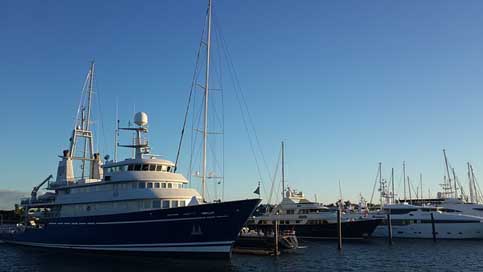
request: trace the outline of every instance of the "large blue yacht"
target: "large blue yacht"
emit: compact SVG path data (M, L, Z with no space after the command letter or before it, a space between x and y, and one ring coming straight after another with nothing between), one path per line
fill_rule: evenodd
M21 200L20 209L23 213L23 220L14 228L0 234L0 239L7 243L29 246L92 252L185 255L192 257L209 256L230 257L232 245L249 216L260 203L260 199L250 199L224 202L220 201L208 202L205 196L207 173L206 164L208 87L211 15L211 0L209 0L207 15L208 31L206 46L207 54L203 140L203 164L201 176L202 194L192 188L188 188L188 181L183 175L176 172L176 164L151 153L146 135L148 131L148 115L142 111L135 115L134 122L136 126L121 128L118 121L117 132L126 130L135 134L133 144L123 146L134 149L133 156L124 160L117 161L117 147L120 146L117 139L114 160L109 160L108 156L102 160L99 153L94 152L93 135L91 128L91 109L94 79L94 62L90 67L77 113L76 122L71 136L69 149L63 151L58 167L56 179L50 176L32 190L31 198ZM37 196L40 189L46 184L45 193ZM74 168L74 162L80 166Z

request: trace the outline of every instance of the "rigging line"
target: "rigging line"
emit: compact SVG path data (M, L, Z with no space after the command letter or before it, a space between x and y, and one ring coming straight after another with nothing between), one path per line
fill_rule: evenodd
M90 69L87 74L82 88L81 93L80 103L79 103L75 118L73 127L75 128L77 127L77 123L79 120L80 116L79 116L81 112L81 108L83 108L85 97L85 93L87 86L90 74Z
M369 203L373 204L373 199L375 191L376 185L378 181L379 176L380 174L382 175L382 173L380 173L379 168L378 167L377 173L375 178L375 182L374 183L372 192L371 199Z
M195 130L194 126L199 127L200 124L203 111L202 109L203 107L203 98L199 103L201 104L199 114L197 120L198 122L195 124L193 120L192 134L194 134L194 138L192 149L192 154L193 154L190 158L190 163L191 167L190 168L190 172L192 172L192 167L193 165L197 165L198 161L201 157L201 153L197 154L197 152L201 152L201 150L197 150L196 147L198 142L199 134L200 133L193 133L196 131ZM195 111L193 111L193 114L195 114Z
M261 146L257 132L255 128L253 120L247 103L238 78L235 67L232 60L228 45L223 36L223 32L220 26L220 34L224 47L231 70L236 83L235 91L239 92L242 101L248 118L248 124L250 125L254 135L256 144L257 144L259 151L261 157L267 172L269 178L271 172L267 162L264 155L263 150Z
M191 101L193 90L195 86L196 82L198 66L199 64L200 54L202 46L203 37L205 32L206 24L206 19L205 21L205 25L202 32L200 42L198 47L195 65L195 69L193 75L192 82L189 94L187 106L186 111L184 117L183 126L181 132L180 140L178 146L175 163L175 167L174 171L175 173L178 167L178 163L181 149L185 130L189 112Z
M218 22L216 18L213 18L212 24L214 36L216 41L213 45L213 57L218 61L218 65L213 68L214 74L218 76L219 80L218 80L221 93L221 120L218 118L218 122L220 123L222 136L221 145L221 166L222 186L222 200L224 197L224 189L225 175L224 171L225 163L224 164L225 158L225 120L224 111L225 113L224 98L223 74L222 56L220 48L219 44L221 44L219 35L218 26ZM215 116L216 117L220 117L218 116L215 106L214 108ZM212 11L214 16L215 13Z
M282 152L280 149L279 153L275 170L274 175L273 173L271 188L267 203L268 204L270 204L273 196L273 192L274 190L275 184L278 174L279 167L281 158L281 154Z
M102 145L105 152L107 149L106 146L107 146L107 142L104 124L103 119L104 121L103 114L101 104L100 90L98 86L97 80L97 76L96 78L94 78L96 84L94 84L96 91L93 93L96 94L96 99L98 104L99 120L99 121L101 128L103 143L103 145ZM104 153L104 152L100 152L99 147L97 151L100 153Z
M223 37L221 27L220 27L219 31L222 42L223 52L228 63L227 66L230 72L230 77L232 81L234 87L235 93L240 109L245 129L249 139L250 147L256 163L256 166L262 186L262 190L266 193L266 191L261 172L254 145L250 135L250 130L247 124L251 124L251 128L253 131L255 136L255 140L258 146L261 157L265 167L267 171L267 175L270 179L270 172L259 141L249 112L248 107L241 90L241 85L237 77L235 69L228 50L226 42ZM240 101L244 101L243 105ZM248 117L245 116L246 113Z
M250 147L251 150L254 157L255 162L257 171L259 178L262 182L263 184L263 180L260 167L259 166L258 158L257 158L253 143L251 138L246 119L241 103L237 103L240 109L242 120L244 127L245 131L247 134ZM229 72L230 78L236 90L236 86L235 81L232 74L230 73ZM235 90L235 95L238 101L239 101L238 94ZM223 53L224 53L225 57L227 57L225 50Z

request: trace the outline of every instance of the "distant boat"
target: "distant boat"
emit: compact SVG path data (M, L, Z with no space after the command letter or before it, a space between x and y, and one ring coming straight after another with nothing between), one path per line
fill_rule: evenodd
M392 171L391 178L392 192L387 191L386 184L382 177L381 163L380 162L378 173L380 186L379 190L380 194L380 209L368 212L349 214L348 216L360 217L362 215L368 218L381 219L383 223L377 227L373 234L374 237L388 237L389 233L388 222L388 215L390 216L392 231L392 237L396 238L441 239L483 239L483 218L475 216L460 214L456 213L455 205L461 206L465 204L456 204L448 206L438 207L432 205L424 205L428 199L422 199L422 194L420 199L410 199L411 204L406 202L396 201L394 191L394 171ZM405 164L403 164L403 171L405 171ZM414 205L411 203L417 203L421 205Z
M375 237L388 237L387 214L391 214L392 232L393 238L412 238L433 239L433 225L436 239L483 239L483 223L482 218L473 216L443 212L440 208L428 206L419 206L406 204L394 204L384 205L381 211L369 213L369 217L383 220L383 224L377 227L373 235Z
M13 229L4 230L0 235L0 239L8 243L29 246L92 252L133 253L164 255L181 255L189 257L230 257L232 246L243 226L261 200L255 199L210 203L206 202L205 195L206 163L202 175L203 190L201 195L195 189L185 188L189 181L182 175L175 172L176 163L159 158L151 153L148 141L144 136L148 131L148 115L142 112L135 114L134 127L117 128L135 133L134 143L122 146L134 149L134 156L121 161L106 159L102 161L99 153L94 153L93 133L90 128L91 120L91 106L94 77L94 63L92 63L86 81L85 96L79 108L77 123L74 128L70 140L70 148L64 151L59 162L56 181L51 181L51 175L32 190L31 197L20 202L24 213L23 222ZM76 176L73 160L80 162L81 170L80 176ZM38 190L47 183L47 193L37 196ZM209 0L207 21L211 24L211 0ZM206 162L206 148L203 148L203 161ZM207 117L205 118L205 144L206 138ZM208 57L210 39L208 34ZM209 58L207 58L207 70L209 67Z
M256 229L273 229L276 220L278 221L281 230L294 230L298 238L327 239L338 238L338 228L336 212L318 203L307 200L301 192L295 192L289 189L286 191L286 197L269 213L265 215L255 216L249 220L249 227ZM380 219L359 217L347 217L343 214L342 219L342 235L344 239L362 239L370 237L381 221Z
M319 203L313 202L305 198L304 193L295 191L289 188L285 189L284 183L284 145L282 142L282 201L270 211L264 214L252 217L249 221L249 227L256 229L265 230L273 229L276 221L278 222L281 230L294 230L298 238L332 239L338 237L338 228L336 211L328 208ZM347 217L343 214L342 219L342 238L361 239L370 237L375 229L381 221L380 219L367 218L363 217Z

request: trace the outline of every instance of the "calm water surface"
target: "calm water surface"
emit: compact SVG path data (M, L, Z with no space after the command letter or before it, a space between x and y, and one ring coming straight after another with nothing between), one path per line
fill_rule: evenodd
M397 240L391 247L383 240L367 240L369 241L346 242L342 253L337 252L335 241L318 241L302 242L303 248L296 253L287 254L277 257L234 255L231 261L193 260L130 257L98 256L75 254L68 254L0 244L0 271L103 271L208 271L212 272L221 271L439 271L483 271L483 241L439 241L435 243L431 241L409 240Z

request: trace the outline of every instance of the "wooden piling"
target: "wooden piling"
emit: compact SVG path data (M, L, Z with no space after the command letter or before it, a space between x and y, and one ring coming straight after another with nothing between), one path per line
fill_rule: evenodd
M338 250L341 251L342 249L342 227L341 216L341 212L340 207L337 211L337 217L338 235Z
M279 232L278 219L276 219L275 222L275 230L274 237L275 243L274 252L274 256L278 256L280 254L279 247Z
M392 228L392 223L390 211L389 212L387 215L387 219L388 235L388 240L390 245L394 244L393 243Z

